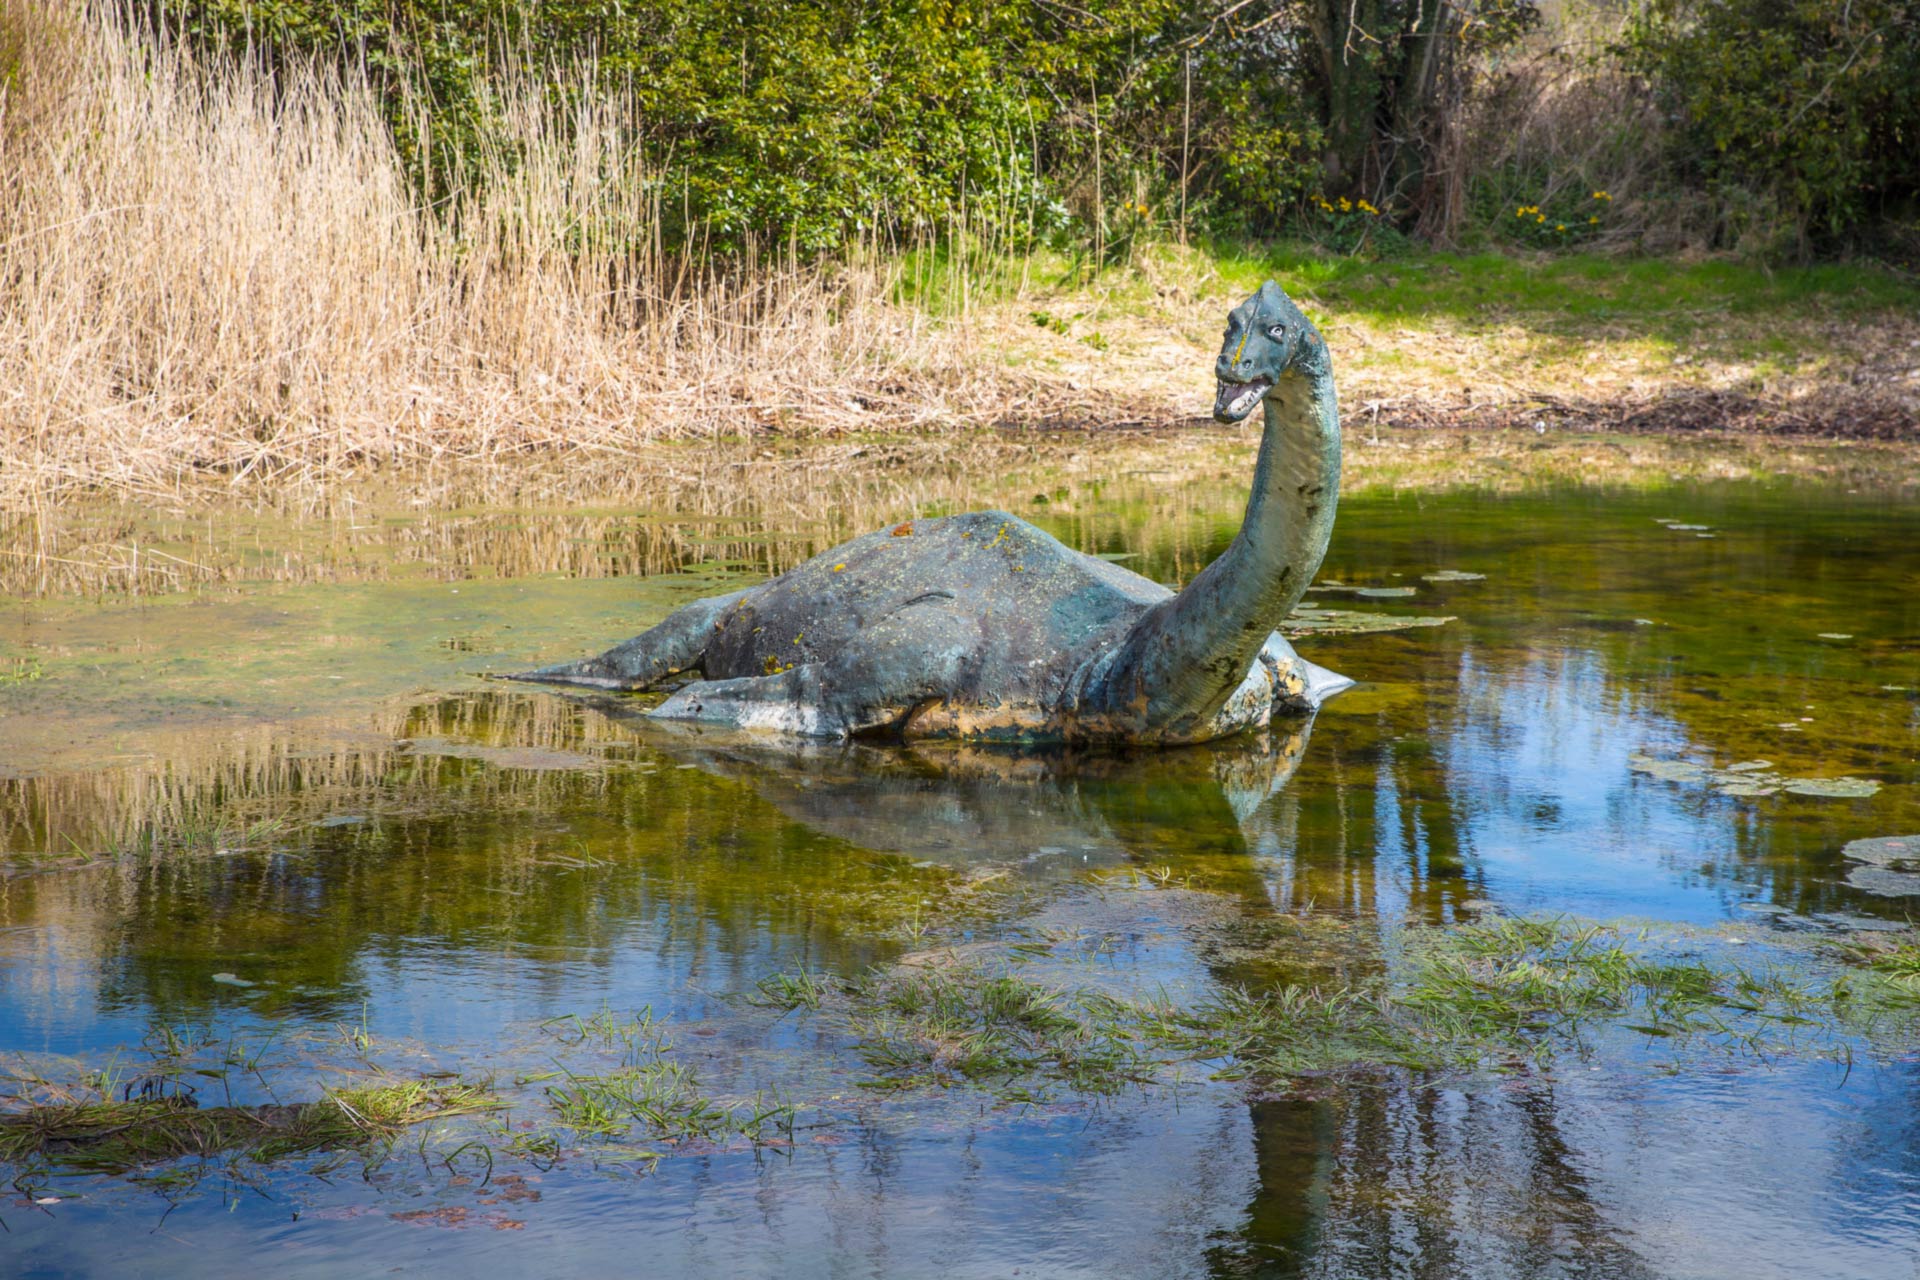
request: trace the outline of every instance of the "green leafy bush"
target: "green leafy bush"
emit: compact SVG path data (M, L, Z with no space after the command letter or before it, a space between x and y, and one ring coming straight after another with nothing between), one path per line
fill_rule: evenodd
M1803 250L1812 239L1833 239L1873 219L1911 213L1920 189L1920 3L1910 0L1652 0L1627 26L1621 50L1630 65L1646 76L1680 122L1681 164L1719 193L1730 217L1729 240L1775 209Z
M593 88L627 95L645 127L649 160L672 176L661 198L670 223L687 242L727 249L757 235L823 252L874 231L902 235L953 224L964 211L1044 235L1061 224L1059 196L1036 171L1079 150L1083 105L1114 111L1112 86L1125 79L1135 50L1176 11L1171 0L1124 0L1085 20L1078 10L991 0L739 0L722 6L659 0L151 0L156 17L178 35L252 57L338 57L365 67L388 96L396 134L427 185L484 142L490 118L489 73L511 58L549 69L587 60L599 81ZM581 90L556 74L555 94Z

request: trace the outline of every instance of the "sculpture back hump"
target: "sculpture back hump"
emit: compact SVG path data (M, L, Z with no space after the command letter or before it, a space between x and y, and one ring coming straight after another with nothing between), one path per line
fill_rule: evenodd
M1006 512L989 511L907 522L837 546L751 592L720 620L702 666L708 679L769 674L811 662L828 661L859 643L860 634L886 618L911 623L922 610L929 628L953 613L980 620L980 648L958 693L1020 698L1046 696L1070 668L1069 652L1094 645L1171 593L1117 566L1074 552L1047 533Z

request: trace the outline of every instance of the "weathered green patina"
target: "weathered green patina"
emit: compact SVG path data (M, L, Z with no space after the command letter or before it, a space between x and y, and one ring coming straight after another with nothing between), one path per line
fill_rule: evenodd
M845 543L760 586L685 607L645 633L597 657L523 673L521 680L643 690L681 672L700 675L651 712L659 717L833 738L868 735L1176 744L1209 740L1310 710L1351 682L1304 661L1275 630L1312 580L1330 539L1339 486L1340 434L1330 359L1322 336L1276 284L1270 282L1231 313L1217 367L1216 419L1237 423L1265 402L1263 437L1244 523L1228 550L1179 592L1072 548L1014 515L995 510L901 524Z

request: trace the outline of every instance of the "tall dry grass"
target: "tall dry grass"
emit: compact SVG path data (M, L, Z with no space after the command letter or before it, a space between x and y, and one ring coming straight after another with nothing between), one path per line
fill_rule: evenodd
M658 439L966 419L1005 399L1005 374L969 357L967 329L891 301L896 283L878 253L827 269L773 251L731 268L699 267L662 249L659 175L641 154L639 125L616 94L554 94L530 75L499 84L493 148L456 175L447 198L426 205L408 179L372 91L353 77L317 65L274 73L249 62L205 59L133 25L112 5L0 0L0 436L0 493L50 498L81 488L166 489L191 472L282 483L336 474L343 468L562 449L607 454ZM565 74L587 87L590 67Z

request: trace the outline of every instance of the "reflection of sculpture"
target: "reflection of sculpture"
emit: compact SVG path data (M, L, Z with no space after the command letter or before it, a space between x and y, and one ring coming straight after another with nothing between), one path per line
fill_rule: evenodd
M689 605L640 636L595 658L524 673L524 679L622 689L645 688L681 671L703 675L650 714L830 738L879 733L909 737L1174 743L1206 741L1311 708L1349 682L1302 660L1272 628L1292 609L1317 570L1331 533L1339 480L1340 439L1330 360L1323 339L1272 282L1232 312L1218 365L1217 419L1238 422L1265 400L1265 427L1245 520L1230 548L1178 594L1112 564L1074 551L1043 531L1005 512L986 512L901 524L842 545L759 587Z
M609 701L600 708L640 730L647 744L708 772L747 780L761 799L795 822L866 849L950 865L1055 860L1074 864L1112 862L1132 851L1167 857L1165 842L1134 827L1176 824L1198 845L1213 846L1226 835L1242 853L1241 824L1290 780L1304 756L1312 719L1167 756L1071 753L985 744L931 743L884 749L863 746L776 744L747 735L706 733L651 723L645 715Z

